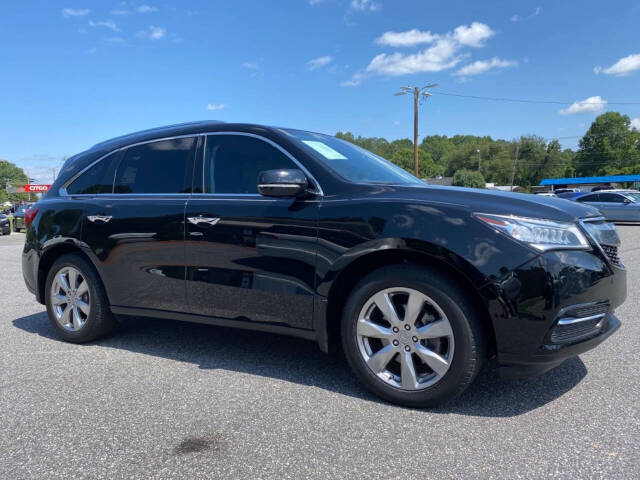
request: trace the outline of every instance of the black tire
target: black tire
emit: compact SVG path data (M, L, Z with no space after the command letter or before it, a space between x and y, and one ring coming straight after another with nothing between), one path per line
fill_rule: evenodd
M486 357L486 342L483 327L465 289L454 279L435 268L410 265L393 265L374 271L359 282L351 292L343 309L341 325L341 337L343 349L348 362L355 374L369 390L384 399L397 404L418 408L424 408L438 406L460 395L473 381L481 369ZM386 383L371 371L359 350L356 332L356 324L361 310L368 299L381 290L399 287L409 288L423 293L435 301L448 318L454 338L455 348L449 368L446 372L436 383L421 390L405 390Z
M92 264L79 254L66 254L57 259L50 268L46 279L44 295L49 318L53 326L63 340L74 343L82 343L91 341L109 334L116 325L116 320L111 312L107 296L102 282ZM51 291L54 277L62 268L68 266L73 267L78 270L88 283L90 304L90 312L84 324L76 331L71 331L64 328L56 319L51 302Z

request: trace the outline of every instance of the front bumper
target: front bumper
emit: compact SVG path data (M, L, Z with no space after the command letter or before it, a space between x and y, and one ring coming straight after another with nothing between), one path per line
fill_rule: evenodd
M621 264L614 264L599 250L591 251L556 251L543 254L496 281L484 290L485 298L490 298L488 304L495 332L497 357L501 368L501 375L505 378L520 378L538 375L552 369L568 358L582 353L599 345L619 328L620 322L612 312L626 300L626 271ZM589 334L572 338L554 334L565 312L575 309L578 305L607 304L606 314L597 328Z
M603 342L613 334L619 328L621 324L619 320L615 315L611 315L599 335L574 344L565 346L557 350L541 350L539 354L530 356L523 359L520 355L505 354L501 355L500 362L500 376L505 379L511 379L528 378L542 374L554 368L562 363L568 358L576 356L594 348Z

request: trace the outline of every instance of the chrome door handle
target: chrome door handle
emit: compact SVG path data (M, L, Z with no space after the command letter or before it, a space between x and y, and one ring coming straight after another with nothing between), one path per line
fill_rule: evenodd
M90 222L101 224L109 222L112 218L112 216L104 215L91 215L86 217Z
M195 225L199 225L204 224L211 226L215 225L219 222L220 218L212 217L199 216L197 217L187 217L187 220L191 223Z

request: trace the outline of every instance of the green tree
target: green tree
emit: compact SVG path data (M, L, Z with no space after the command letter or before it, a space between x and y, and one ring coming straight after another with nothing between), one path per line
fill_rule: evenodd
M419 173L421 178L430 178L443 173L443 169L434 162L429 153L419 148L418 153L418 159ZM395 151L390 161L411 173L414 173L414 155L413 146L404 146Z
M6 192L6 188L9 184L15 186L27 183L27 177L23 170L14 164L4 160L0 160L0 203L3 203L7 201L16 202L27 199L27 194L9 194Z
M453 179L453 185L457 186L473 188L485 188L485 180L481 173L473 171L463 169L455 172Z
M579 149L576 155L574 165L577 174L581 176L622 174L629 173L640 173L640 132L631 128L630 118L617 112L607 112L597 117L579 143Z

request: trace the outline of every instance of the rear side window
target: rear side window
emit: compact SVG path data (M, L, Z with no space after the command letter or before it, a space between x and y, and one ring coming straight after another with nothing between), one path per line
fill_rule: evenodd
M612 203L617 202L619 203L624 201L623 197L618 194L610 193L600 193L599 196L599 201L602 202L607 202Z
M243 135L209 135L206 140L204 172L205 193L242 194L248 194L257 193L257 181L258 175L261 171L275 169L294 169L299 168L294 162L278 149L263 140Z
M591 195L586 195L578 198L577 201L580 202L596 202L600 201L599 198L600 195L598 194L595 194Z
M67 187L67 193L72 195L85 194L95 194L112 193L113 184L115 169L121 152L115 152L102 160L82 174Z
M187 193L191 191L191 159L195 142L195 137L182 138L148 143L128 148L116 172L114 188L114 193L130 194L177 193Z

